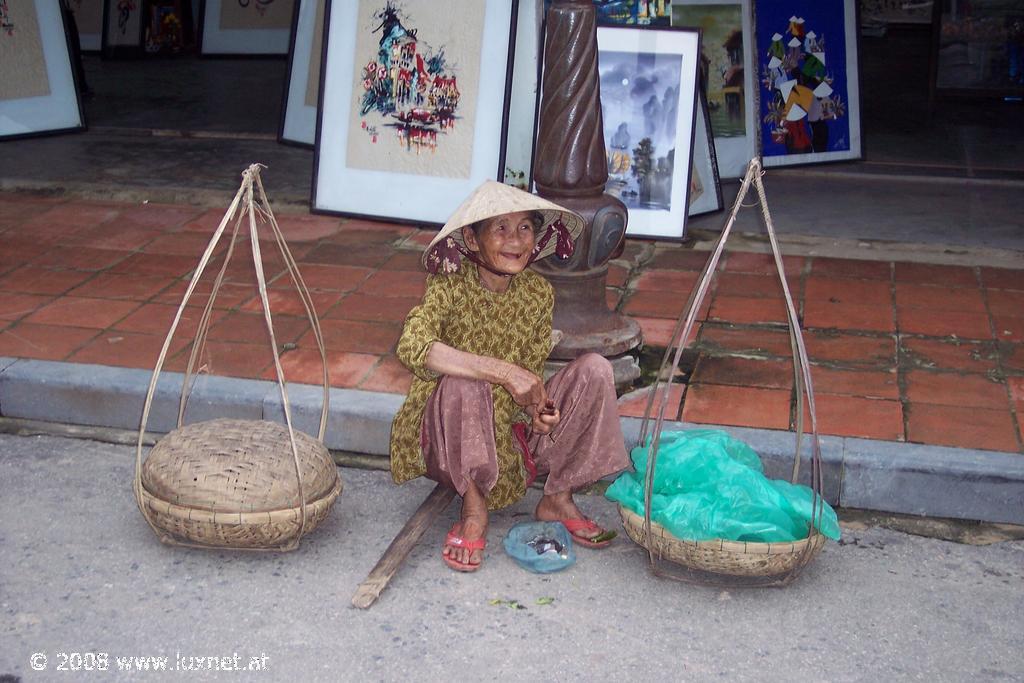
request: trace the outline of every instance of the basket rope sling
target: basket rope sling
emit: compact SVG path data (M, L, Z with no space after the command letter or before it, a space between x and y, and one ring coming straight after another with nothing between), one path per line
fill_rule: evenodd
M750 161L725 225L675 326L657 376L648 397L639 437L641 447L650 441L644 488L644 517L640 517L620 504L625 529L634 541L648 550L650 569L655 575L694 584L725 587L777 587L789 585L822 549L826 538L818 530L824 505L821 456L810 366L795 307L784 272L784 268L762 181L763 171L758 158ZM786 305L790 344L793 357L796 398L796 445L791 480L794 484L799 480L805 394L811 429L811 467L812 511L807 537L793 542L767 543L740 542L721 539L696 541L677 538L651 519L652 492L661 434L671 386L697 314L707 294L739 210L742 204L752 184L755 188ZM669 559L684 569L672 571L662 567L661 559ZM658 411L651 427L654 405Z
M329 410L329 378L322 333L311 297L274 216L260 177L261 164L252 164L243 172L241 185L205 249L175 315L155 365L145 399L138 436L133 492L144 518L163 543L191 547L286 551L297 549L300 538L318 525L327 515L343 487L332 458L322 442ZM248 226L256 283L282 401L285 425L265 420L214 419L183 426L198 360L202 359L215 303L244 223ZM322 364L322 407L316 439L295 429L272 320L257 224L268 225L291 281L299 295L313 331ZM143 464L143 444L160 373L183 314L230 223L230 238L197 327L182 384L175 429L158 441Z

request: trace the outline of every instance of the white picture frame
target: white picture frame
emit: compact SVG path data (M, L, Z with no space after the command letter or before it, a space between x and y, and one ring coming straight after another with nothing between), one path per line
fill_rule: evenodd
M717 98L708 102L720 178L742 178L750 160L758 155L758 133L759 129L756 74L753 69L755 49L753 14L751 0L675 0L672 5L672 25L700 29L700 20L694 21L694 15L701 13L701 6L712 6L721 11L728 7L734 7L733 12L739 12L742 47L742 52L731 66L743 68L742 118L742 133L736 129L735 121L726 126L716 126L716 118L725 113L726 105ZM721 49L721 38L706 31L702 36L702 50ZM717 91L715 79L709 78L709 88ZM724 75L714 74L716 78Z
M260 15L256 9L262 0L202 0L200 10L200 53L205 56L236 55L284 55L288 53L294 0L272 0L265 5L273 8L274 14ZM248 18L245 27L226 27L222 21L224 3L237 3L246 6Z
M390 82L390 65L378 64L374 12L388 6L387 0L334 0L328 3L325 58L322 73L311 204L314 212L378 218L424 225L440 225L482 181L503 179L514 32L518 3L514 0L405 0L399 15L414 30L413 57L434 65L437 52L420 54L418 46L434 50L444 45L448 61L442 60L443 71L433 75L457 86L455 112L409 105L389 114L375 109L363 115L367 80L363 77L370 63L383 72L381 77L371 81L371 90Z
M80 130L86 128L71 60L69 43L61 13L60 0L8 0L9 14L5 17L12 33L3 35L4 43L0 48L0 60L11 59L4 64L19 64L16 72L8 75L0 85L0 139L9 139Z
M606 191L619 196L630 212L626 236L664 240L681 240L685 234L689 208L690 182L695 133L700 32L689 29L611 26L598 26L597 31L602 107L610 170ZM662 112L657 118L645 109L651 101ZM685 159L685 163L676 163L675 159ZM637 169L652 169L638 174Z
M282 142L311 148L315 145L316 125L320 87L320 73L322 57L322 43L326 0L295 0L293 27L288 54L288 63L278 140Z

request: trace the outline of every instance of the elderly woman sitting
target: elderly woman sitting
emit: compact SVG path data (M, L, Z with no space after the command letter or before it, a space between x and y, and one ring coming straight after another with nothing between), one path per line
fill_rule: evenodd
M463 499L461 517L448 534L441 554L446 564L457 571L475 571L480 565L486 543L489 510L505 507L524 497L530 468L548 475L535 515L538 520L563 522L581 546L605 547L601 528L583 515L574 502L571 492L626 467L628 462L618 418L611 366L603 357L592 353L574 360L545 383L541 377L552 339L553 287L528 265L555 252L567 259L584 222L580 216L541 198L489 180L464 202L424 252L423 263L431 274L422 302L409 313L398 346L398 357L415 374L411 389L394 422L391 437L391 471L397 484L423 475L455 489Z

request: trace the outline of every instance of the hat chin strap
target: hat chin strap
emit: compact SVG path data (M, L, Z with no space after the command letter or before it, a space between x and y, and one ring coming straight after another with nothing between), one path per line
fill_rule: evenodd
M483 268L496 275L509 278L513 277L513 274L498 271L482 261L476 254L457 242L456 243L456 247L461 254L476 265Z

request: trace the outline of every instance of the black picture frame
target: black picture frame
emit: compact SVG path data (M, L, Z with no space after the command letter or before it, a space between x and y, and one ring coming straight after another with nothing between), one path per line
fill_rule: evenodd
M122 9L116 19L112 13L117 10L120 0L104 0L101 48L101 54L104 59L137 59L144 56L143 41L143 12L141 0L136 0L132 3L134 7L129 10ZM117 32L110 29L112 21L116 21L124 39L116 38Z
M724 201L722 192L716 151L710 118L710 114L703 87L699 81L698 86L698 100L694 138L694 149L692 163L697 166L697 157L702 148L706 149L707 159L701 158L702 170L709 174L711 178L713 205L699 199L695 200L692 194L693 190L693 182L691 178L691 194L688 198L688 216L693 217L720 212L724 210Z

